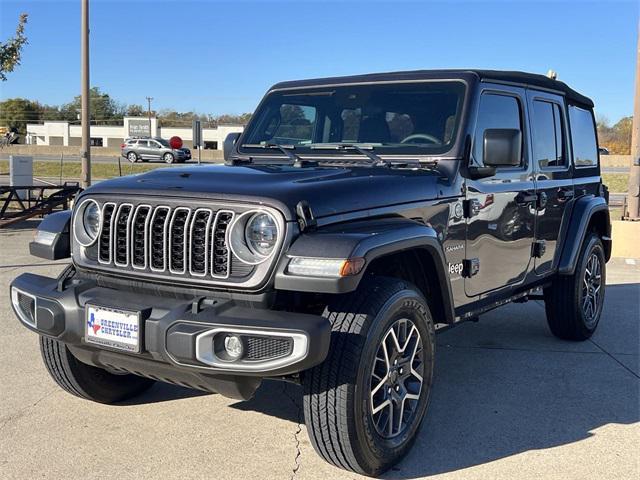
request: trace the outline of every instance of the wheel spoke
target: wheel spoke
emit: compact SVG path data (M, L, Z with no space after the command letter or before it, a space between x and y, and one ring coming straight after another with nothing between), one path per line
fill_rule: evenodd
M372 410L372 414L376 414L386 407L388 406L392 406L392 404L391 400L387 398L386 400L376 407L373 407Z

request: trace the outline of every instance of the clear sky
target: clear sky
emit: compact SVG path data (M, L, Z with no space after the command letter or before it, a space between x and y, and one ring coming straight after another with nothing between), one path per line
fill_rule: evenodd
M553 67L563 81L594 99L597 111L613 122L632 113L632 104L639 1L503 1L491 2L373 1L233 1L147 1L91 0L91 81L120 102L145 104L145 95L154 97L153 108L216 114L252 111L267 88L280 80L423 68L469 68L513 69L542 73ZM0 0L0 38L9 37L22 10L30 15L27 30L29 44L24 51L22 64L0 87L0 98L24 97L51 104L68 103L79 91L80 0Z

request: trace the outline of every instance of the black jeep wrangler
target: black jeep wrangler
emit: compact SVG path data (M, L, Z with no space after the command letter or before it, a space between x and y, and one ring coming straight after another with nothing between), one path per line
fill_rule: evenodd
M225 143L225 165L172 168L101 182L79 195L72 210L44 218L30 247L32 254L49 259L71 258L71 263L57 279L26 273L13 280L10 300L22 324L39 334L43 360L55 382L72 394L105 404L125 400L162 381L248 400L265 378L301 383L304 393L304 415L311 441L320 456L340 468L377 476L400 459L411 447L426 411L432 385L436 326L472 319L507 302L544 299L550 332L565 340L586 340L597 328L605 295L605 266L611 251L608 192L601 179L592 101L558 81L543 76L516 72L454 70L402 72L279 83L269 90L243 134L231 134Z

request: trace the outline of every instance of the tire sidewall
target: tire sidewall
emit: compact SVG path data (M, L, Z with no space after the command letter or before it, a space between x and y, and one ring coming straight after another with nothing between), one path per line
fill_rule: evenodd
M574 279L574 307L576 310L576 317L578 321L578 326L587 339L596 329L599 323L605 299L606 285L606 265L603 245L599 237L595 233L586 238ZM596 320L591 326L587 324L582 307L582 285L586 267L589 259L593 253L598 255L601 267L601 286L600 301L598 305Z
M435 337L433 322L427 303L416 291L407 289L396 293L387 301L373 320L365 341L355 385L355 425L360 444L369 447L362 452L368 465L377 465L377 469L384 470L396 462L411 448L428 406L433 376ZM372 365L382 338L394 322L402 318L408 318L413 321L420 333L425 354L425 367L421 397L413 424L397 437L390 439L386 439L380 436L372 422L369 394Z

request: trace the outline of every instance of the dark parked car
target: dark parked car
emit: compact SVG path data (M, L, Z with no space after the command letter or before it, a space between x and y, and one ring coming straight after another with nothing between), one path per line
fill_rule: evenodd
M606 266L611 250L608 192L601 180L592 101L561 82L542 76L516 72L455 70L402 72L279 83L269 90L243 134L231 134L225 143L226 165L161 169L133 177L103 181L79 195L72 211L48 215L41 224L30 252L48 259L72 258L68 267L57 279L26 273L11 284L12 305L22 324L39 335L45 365L59 386L80 397L104 403L119 402L142 392L158 380L243 399L251 398L264 377L303 384L304 415L312 445L329 463L356 472L376 476L396 463L411 447L426 411L432 387L436 327L473 319L505 303L543 299L551 333L566 341L588 340L598 325L604 303Z
M191 159L191 151L187 148L174 148L165 140L161 138L141 137L127 139L121 146L121 155L133 164L141 160L144 162L151 160L163 161L169 164L176 162L184 162Z

